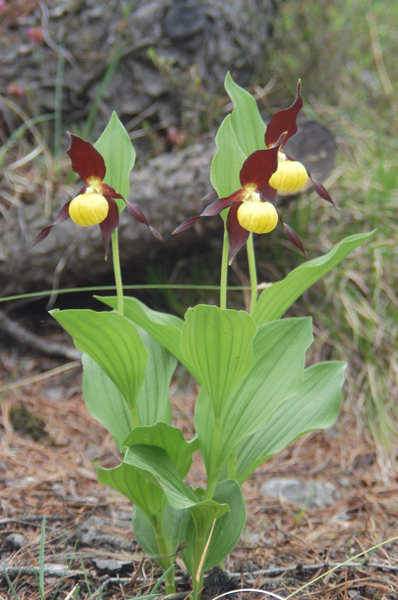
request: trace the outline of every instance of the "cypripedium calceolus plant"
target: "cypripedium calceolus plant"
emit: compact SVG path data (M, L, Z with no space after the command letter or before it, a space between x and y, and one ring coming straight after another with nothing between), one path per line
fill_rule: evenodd
M70 140L70 147L67 153L72 161L72 168L87 184L80 191L77 196L63 206L53 223L42 230L32 244L32 248L46 238L54 226L64 221L70 217L72 221L82 227L99 224L105 249L105 258L108 254L109 242L113 231L117 228L119 221L119 210L114 198L123 200L131 215L139 222L147 225L155 237L161 240L161 236L155 229L151 227L139 206L125 199L110 186L103 183L106 173L105 160L92 144L73 134L69 134Z
M277 189L295 189L304 182L303 168L282 151L286 140L296 132L296 116L302 105L300 87L293 107L275 114L267 130L253 97L227 75L225 85L234 107L221 124L216 137L217 152L211 164L210 179L218 198L200 216L222 215L225 226L221 271L220 306L201 304L187 309L184 318L151 309L134 297L124 296L117 260L115 264L116 295L97 298L108 310L51 310L51 314L73 338L76 346L83 352L83 393L88 410L111 433L120 452L120 463L111 469L98 467L98 481L124 494L133 504L132 520L135 536L144 552L153 557L164 569L166 594L174 592L174 563L178 553L192 576L192 597L200 598L204 572L220 563L237 544L245 526L246 515L242 484L259 465L307 432L332 426L338 415L345 364L336 360L305 367L306 353L313 339L311 318L282 318L288 309L305 290L334 267L371 234L359 234L348 237L323 256L304 262L284 279L266 287L259 296L252 234L272 231L281 221L290 240L303 252L298 235L283 222L274 204ZM125 200L129 194L129 173L136 157L128 135L115 114L96 144L96 149L74 135L69 153L73 168L88 184L62 210L54 224L70 217L79 225L100 224L106 250L112 230L113 257L117 252L116 238L118 217L115 202L125 203L136 220L148 224L137 207ZM186 439L182 431L172 425L171 379L178 363L183 365L200 386L195 408L192 439ZM250 311L227 309L227 265L246 242L252 294ZM203 487L192 487L186 484L193 453L199 451L207 477ZM193 217L176 229L182 232L200 217ZM321 197L331 200L318 181L314 185ZM36 244L48 234L52 225L39 234Z

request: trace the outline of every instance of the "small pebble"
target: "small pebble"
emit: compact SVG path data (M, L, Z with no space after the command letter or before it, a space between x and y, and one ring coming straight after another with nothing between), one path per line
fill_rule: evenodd
M169 10L165 18L164 27L165 34L171 39L179 40L180 39L184 39L195 35L204 29L206 22L206 18L202 8L184 0L180 0Z
M3 545L3 549L6 550L10 551L17 550L21 549L26 543L25 539L23 535L18 533L10 533L4 540Z

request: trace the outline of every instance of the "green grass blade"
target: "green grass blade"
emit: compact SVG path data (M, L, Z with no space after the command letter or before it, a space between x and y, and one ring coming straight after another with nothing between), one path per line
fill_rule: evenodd
M58 56L55 87L55 97L54 101L55 107L54 132L54 157L57 164L61 154L62 126L62 100L63 88L64 66L65 58L63 52L59 52ZM63 45L59 46L63 49Z
M2 567L4 576L7 582L7 583L11 590L13 597L14 595L15 600L19 600L19 598L11 581L9 577L6 569L3 563Z
M39 568L39 588L41 600L45 600L44 591L44 554L45 536L46 516L44 515L43 517L41 529L40 545Z

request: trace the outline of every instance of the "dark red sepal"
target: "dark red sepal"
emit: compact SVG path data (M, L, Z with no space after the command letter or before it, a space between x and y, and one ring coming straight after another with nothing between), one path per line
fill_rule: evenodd
M129 201L125 201L127 208L132 216L139 222L146 225L154 236L161 241L163 241L161 234L154 228L150 226L147 220L140 207L136 204Z
M249 236L250 232L242 227L239 223L237 216L237 212L242 202L240 202L233 205L230 210L228 214L227 221L227 228L229 240L229 264L231 264L235 257L238 252L246 242Z
M99 224L104 245L105 249L105 260L108 256L109 244L113 231L117 228L119 221L119 211L116 203L111 196L105 196L109 206L108 214L104 221Z
M265 136L265 142L267 147L269 147L276 143L282 133L287 132L285 139L283 141L282 146L286 143L288 139L294 135L297 131L297 116L303 105L301 94L301 83L299 79L297 86L297 94L295 100L291 106L287 109L282 110L276 113L268 124Z
M45 239L51 231L52 227L64 221L69 218L69 206L71 201L68 201L62 208L55 219L53 223L42 230L36 238L32 244L30 248L31 249L36 245Z
M106 171L104 159L91 143L85 141L79 137L69 133L71 145L67 152L72 162L72 169L83 179L87 182L88 179L93 177L102 181L104 179Z
M278 211L278 217L284 228L286 234L290 242L296 246L303 254L306 258L307 256L301 241L298 235L293 229L292 227L285 223L284 222L281 216Z
M278 164L278 152L279 146L275 146L264 150L258 150L251 154L245 161L240 172L240 182L242 187L252 185L257 189L263 186L270 178L273 173L277 170Z

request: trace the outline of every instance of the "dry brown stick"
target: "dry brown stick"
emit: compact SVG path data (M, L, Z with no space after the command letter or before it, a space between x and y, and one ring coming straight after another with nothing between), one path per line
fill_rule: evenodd
M74 570L70 570L63 564L50 564L44 565L43 573L45 577L74 577L83 575L83 571ZM37 568L30 566L17 566L13 567L9 566L4 566L5 570L8 576L13 578L22 575L33 576L37 572ZM0 577L4 576L4 572L0 570Z
M6 313L0 310L0 330L2 331L20 343L25 344L46 355L53 356L61 356L73 360L77 360L81 358L82 354L79 350L57 342L50 342L43 338L34 334L21 325L10 319Z

